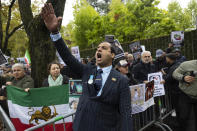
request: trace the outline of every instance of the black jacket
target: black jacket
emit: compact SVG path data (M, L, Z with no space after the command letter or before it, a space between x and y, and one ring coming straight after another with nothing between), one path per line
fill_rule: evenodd
M178 81L175 79L174 79L172 75L173 73L180 64L180 62L175 62L171 65L170 66L168 72L166 75L163 75L163 79L165 80L165 84L164 84L167 89L168 89L173 93L180 93L179 85L179 81Z
M63 81L62 86L64 84L68 84L69 82L69 78L67 76L63 75ZM48 87L49 86L48 79L47 77L43 82L42 85L44 87Z
M177 57L177 61L181 63L185 61L187 61L186 57L182 55L181 55Z
M165 56L164 58L160 59L162 60L156 59L153 63L155 66L155 70L157 71L161 71L161 69L167 67L166 60Z
M137 80L138 83L143 83L143 81L147 81L148 79L148 74L156 72L155 65L153 64L148 63L150 64L144 64L141 60L141 62L134 66L133 71L134 76L135 80Z
M57 50L65 63L77 74L82 77L83 91L82 96L80 97L73 126L73 131L132 131L131 108L131 96L129 87L127 79L123 76L117 71L113 69L111 71L104 86L102 91L101 96L97 96L97 94L93 83L89 85L88 81L91 75L96 76L96 72L97 68L96 66L91 64L85 65L82 64L75 59L70 52L62 39L60 39L54 42Z

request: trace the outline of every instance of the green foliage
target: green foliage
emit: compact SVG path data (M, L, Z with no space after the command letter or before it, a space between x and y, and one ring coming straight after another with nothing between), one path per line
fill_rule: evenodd
M104 36L108 34L112 34L122 43L132 42L131 41L161 36L165 35L169 35L172 31L179 30L186 31L194 27L194 17L197 12L197 2L194 0L192 0L186 9L181 8L178 2L174 1L170 3L167 10L160 9L156 6L161 2L158 0L130 0L125 4L120 0L112 0L109 6L109 12L104 15L99 13L92 7L88 4L86 0L82 0L77 4L75 5L74 22L66 27L68 29L67 34L69 38L75 45L79 45L81 50L82 49L94 47L100 42L104 40ZM89 0L87 1L96 5L97 0ZM72 25L72 28L68 27Z
M22 28L15 32L10 38L8 42L8 48L11 52L12 57L23 57L25 54L25 52L28 47L28 39L26 34L24 28ZM18 4L17 0L12 8L11 17L11 19L9 31L10 33L14 28L22 23L20 14ZM3 43L5 39L5 34L7 23L8 15L8 11L10 3L11 2L2 2L2 12L1 17L2 15L3 34ZM39 13L40 11L38 7L44 2L42 1L35 0L33 4L32 2L32 10L35 15Z
M93 35L94 37L95 32L94 28L97 28L98 25L99 27L100 21L97 20L100 19L99 13L95 11L93 7L87 4L84 4L84 5L78 8L78 10L75 15L75 20L74 22L75 26L73 31L74 35L74 40L73 40L77 45L81 45L82 48L87 48L91 46L91 45L95 43L95 41L91 39L92 37Z
M191 0L188 5L188 10L189 14L192 18L192 24L193 26L197 23L196 22L197 17L196 19L197 15L197 1L195 0Z
M28 44L28 40L25 32L24 29L20 29L14 33L10 38L8 42L8 50L12 51L11 52L11 56L16 58L17 57L23 57ZM20 17L20 13L18 9L18 3L16 2L12 8L12 13L10 25L9 32L10 33L14 28L22 23ZM5 34L7 23L8 15L8 11L10 3L9 2L5 3L7 2L3 3L2 4L2 17L3 33L3 44L5 39L6 34Z

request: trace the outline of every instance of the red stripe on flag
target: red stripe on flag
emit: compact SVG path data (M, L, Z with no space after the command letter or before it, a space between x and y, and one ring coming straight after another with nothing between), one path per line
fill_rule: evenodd
M25 61L28 66L29 66L29 63L26 57L25 60Z
M30 125L21 123L21 121L17 118L11 118L11 120L14 125L16 129L16 131L24 131L24 130L29 128L33 126L34 125ZM55 124L55 129L58 131L63 131L64 129L63 124ZM67 124L66 122L66 131L73 131L72 126L72 122L68 122ZM43 128L47 131L54 131L52 123L51 125L48 125ZM38 128L40 129L34 130L35 131L42 131L42 128Z

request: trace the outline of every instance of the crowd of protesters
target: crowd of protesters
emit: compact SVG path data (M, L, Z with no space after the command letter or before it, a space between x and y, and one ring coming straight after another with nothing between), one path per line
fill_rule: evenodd
M170 94L172 99L172 105L175 111L173 116L176 116L177 123L177 128L181 131L187 131L187 122L190 118L191 107L194 107L195 118L197 118L197 99L196 101L197 86L195 77L197 70L197 61L186 61L185 56L182 56L180 49L174 49L172 44L170 43L168 48L164 51L160 49L156 50L156 55L154 60L152 55L150 51L142 51L140 60L136 60L131 53L125 52L125 59L121 60L113 66L116 70L120 72L123 76L127 78L129 82L129 85L134 85L144 83L148 83L147 77L149 73L162 72L164 81L163 79L162 83L164 84L165 89L170 90ZM30 66L25 66L21 63L14 62L13 58L8 64L1 66L0 71L1 69L0 83L2 87L0 97L1 104L7 113L8 113L6 102L6 94L3 94L5 89L5 85L11 85L19 87L27 91L34 86L34 80L30 77L31 71ZM63 66L57 62L53 62L49 64L48 68L49 76L44 80L42 85L43 87L60 85L64 84L68 84L69 79L80 79L80 77L76 74L72 72L67 66ZM84 64L96 64L94 58L90 59L83 58L81 61Z

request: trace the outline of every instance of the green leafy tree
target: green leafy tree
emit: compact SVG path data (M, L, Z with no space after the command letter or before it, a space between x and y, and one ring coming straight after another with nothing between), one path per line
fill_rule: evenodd
M191 0L188 5L188 13L191 15L192 19L192 26L194 27L197 23L197 1L195 0Z
M15 43L10 43L9 40L14 33L24 25L21 23L20 17L18 9L17 10L18 5L15 0L11 0L10 3L1 3L1 0L0 1L0 48L2 49L3 53L6 53L7 55L11 55L10 52L8 43L13 44Z
M95 34L94 33L94 25L99 17L100 19L99 13L95 11L93 7L91 6L84 0L85 1L81 1L81 5L77 5L74 14L75 18L74 19L74 24L75 24L73 32L74 36L73 35L75 44L80 45L80 49L84 49L90 47L96 41L92 40L91 41L92 35L91 33Z
M192 22L191 16L188 10L187 9L183 10L180 5L177 1L175 1L171 2L168 6L168 15L170 19L174 20L174 21L176 24L176 28L177 30L181 30L185 31L187 28L191 28Z

